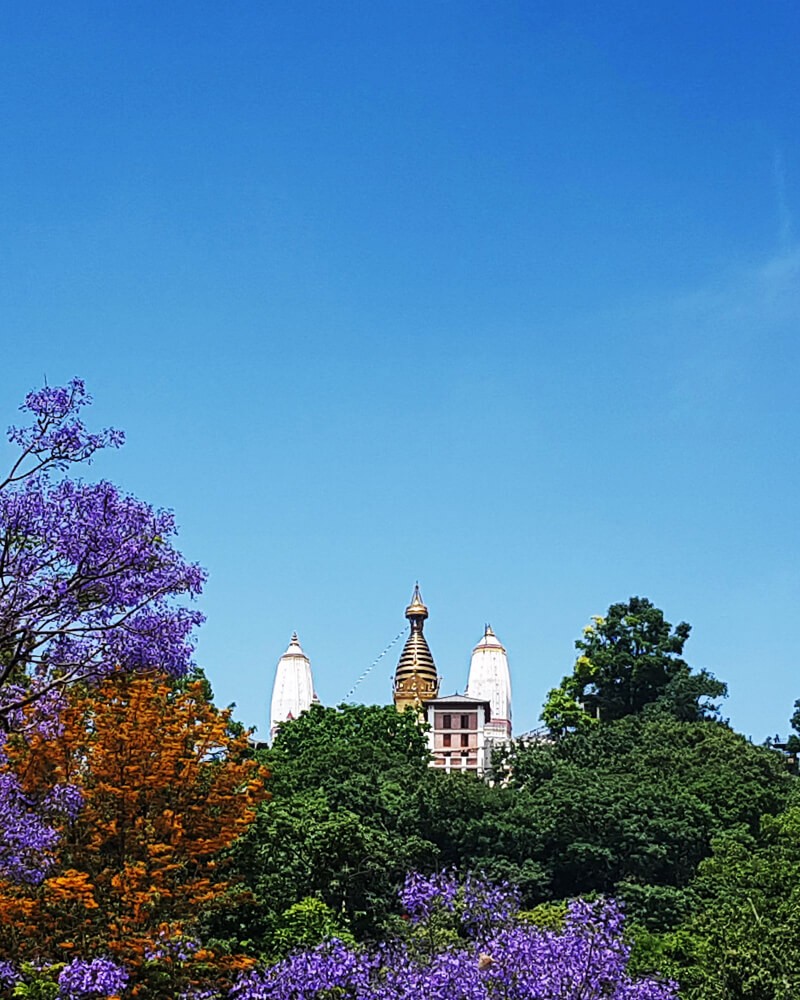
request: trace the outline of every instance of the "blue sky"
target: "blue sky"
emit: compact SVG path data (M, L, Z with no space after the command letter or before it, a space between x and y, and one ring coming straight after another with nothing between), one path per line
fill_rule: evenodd
M27 389L81 374L95 397L93 420L125 428L129 443L93 470L178 516L183 551L210 569L198 654L222 702L237 701L240 718L264 731L274 664L295 628L310 655L321 700L336 704L403 625L403 609L418 578L431 613L426 631L448 692L465 684L470 650L489 620L510 651L516 730L533 728L547 690L572 668L574 640L589 617L637 593L694 627L686 658L730 683L725 715L756 740L785 729L800 683L795 661L800 605L797 381L800 370L800 245L795 224L800 190L800 12L791 0L756 3L295 2L31 3L0 10L0 321L4 348L0 382L8 423ZM397 646L358 688L358 700L387 702Z

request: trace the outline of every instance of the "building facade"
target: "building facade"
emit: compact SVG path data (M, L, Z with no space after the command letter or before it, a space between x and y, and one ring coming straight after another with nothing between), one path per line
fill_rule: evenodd
M470 772L482 775L491 765L491 742L487 737L487 728L490 723L491 709L488 701L456 694L429 700L423 704L424 719L430 727L428 736L432 762L431 766L449 773L453 771Z

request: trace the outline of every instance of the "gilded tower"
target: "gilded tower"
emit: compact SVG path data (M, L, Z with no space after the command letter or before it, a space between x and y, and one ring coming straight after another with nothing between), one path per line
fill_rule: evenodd
M406 609L405 616L410 621L411 630L403 649L395 672L394 687L394 703L399 712L411 706L420 714L423 702L438 696L440 679L431 653L423 633L424 623L428 616L428 608L423 604L418 584L416 584L410 605Z

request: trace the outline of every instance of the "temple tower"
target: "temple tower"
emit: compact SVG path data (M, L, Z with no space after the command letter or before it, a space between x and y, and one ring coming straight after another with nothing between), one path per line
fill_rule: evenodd
M296 718L318 700L314 692L310 661L302 649L295 631L287 649L278 662L273 687L270 714L270 743L274 739L278 726L282 723Z
M470 666L467 690L467 695L472 698L483 699L489 702L491 707L491 718L486 727L486 737L494 742L505 742L511 738L511 686L509 666L505 648L487 623L483 637L473 649Z
M424 623L428 616L428 608L423 604L418 584L416 584L410 605L406 609L405 616L410 621L411 630L403 648L395 673L394 686L394 702L397 709L401 711L410 706L421 715L423 701L438 697L440 681L432 655L423 633Z

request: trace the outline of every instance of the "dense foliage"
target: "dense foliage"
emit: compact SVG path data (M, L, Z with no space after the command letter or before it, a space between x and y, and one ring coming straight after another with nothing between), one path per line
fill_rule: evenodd
M778 812L784 806L790 780L779 755L751 744L724 725L710 721L690 723L667 717L632 716L551 742L529 743L508 754L498 769L524 805L531 828L537 831L537 851L547 875L546 895L555 899L591 892L612 893L627 901L630 913L653 927L666 927L686 909L685 889L701 860L710 853L712 839L731 827L757 831L762 814Z
M280 951L287 919L297 925L297 904L307 898L321 901L342 933L346 929L362 937L384 932L396 918L396 891L407 871L418 866L427 867L435 857L435 848L408 814L409 792L429 777L426 741L412 713L401 715L391 706L343 706L340 710L315 705L299 719L281 727L273 747L259 755L271 772L270 791L273 797L259 809L256 822L236 846L232 857L233 869L252 892L256 904L231 902L227 911L209 918L209 934L237 950L243 942L264 956Z
M680 722L671 717L632 716L558 739L519 745L499 761L494 786L465 775L444 775L427 768L424 743L411 716L400 716L391 708L349 707L338 710L318 707L285 727L264 757L272 772L273 799L261 807L256 822L235 848L234 862L240 877L250 886L259 905L227 911L226 920L215 923L213 934L269 954L285 912L307 896L322 901L337 918L339 926L362 938L385 934L397 924L394 893L405 871L454 865L518 884L525 907L589 893L613 894L625 900L632 918L653 931L671 927L690 907L686 889L715 838L733 827L756 833L763 814L776 814L784 807L790 780L779 754L754 746L719 722Z
M658 955L644 965L674 970L683 983L683 996L690 1000L794 1000L800 993L800 807L793 805L779 816L765 816L760 829L753 834L741 828L729 830L715 842L712 856L702 862L691 886L692 907L685 921L674 931L655 942Z

